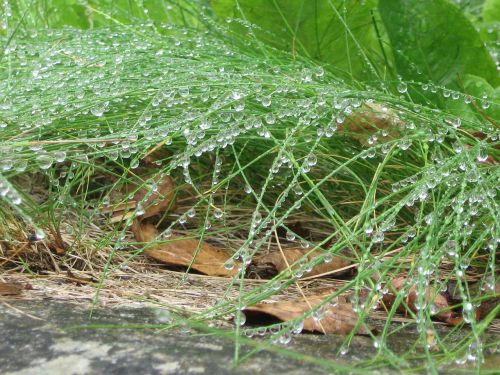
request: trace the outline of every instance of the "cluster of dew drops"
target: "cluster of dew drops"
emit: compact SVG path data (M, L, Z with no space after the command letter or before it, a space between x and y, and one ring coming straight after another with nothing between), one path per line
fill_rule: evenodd
M49 175L54 186L74 177L78 166L87 166L97 159L120 162L132 170L138 167L144 152L162 143L176 150L173 157L156 162L161 173L168 174L180 167L185 183L194 184L191 163L206 154L228 150L243 138L272 147L275 137L281 137L282 145L270 164L266 182L281 177L282 195L275 205L278 210L290 198L292 209L299 210L307 194L298 177L321 167L316 150L319 144L333 138L352 114L374 103L379 96L373 88L362 93L335 79L320 66L296 62L278 65L264 63L208 34L177 29L162 24L164 35L152 41L137 34L113 29L84 31L70 30L47 30L42 36L36 32L13 40L4 52L9 68L8 77L0 78L0 196L16 206L22 203L22 197L4 176L40 171ZM426 277L420 282L428 283L435 270L436 261L446 257L456 260L456 274L461 277L469 262L456 248L465 248L470 234L480 225L478 221L495 206L496 189L490 189L492 176L484 176L478 166L489 158L484 144L475 145L473 161L465 157L466 146L457 135L462 123L461 117L432 113L417 104L406 111L399 108L396 112L404 124L401 137L393 138L384 128L371 135L367 146L358 150L360 160L385 156L394 145L401 153L407 152L417 140L432 145L443 145L430 154L428 165L417 174L392 183L393 192L407 191L395 209L362 228L372 247L384 243L385 233L395 229L398 210L431 201L433 190L440 186L457 190L465 184L466 188L435 210L423 213L416 210L415 224L407 228L401 238L403 244L417 239L416 234L435 220L445 220L452 212L463 232L454 230L446 241L423 252L421 270ZM267 227L272 220L258 203L250 219L248 240L226 266L231 269L238 257L246 264L273 233ZM434 85L400 81L395 87L402 97L408 94L408 87L414 85L452 101L460 100L469 105L473 98ZM220 158L216 161L211 185L217 187L224 169ZM262 195L261 187L253 186L251 177L242 188L245 195ZM196 216L196 207L192 207L174 223L183 225ZM489 141L498 140L498 133L485 123L482 129ZM213 220L222 220L227 213L215 204L212 214ZM495 250L499 239L494 229L486 248ZM294 149L297 142L308 143L306 155ZM446 137L454 139L451 152L443 152ZM488 97L482 97L480 103L483 109L490 108ZM287 229L287 239L294 242L296 234ZM432 117L432 124L419 119L425 114ZM305 272L312 266L305 263L297 272ZM172 234L172 227L161 234L166 239ZM302 239L301 246L307 248L311 245ZM491 288L492 281L488 279L484 288ZM389 113L391 109L382 105L382 111ZM139 201L137 215L141 214Z

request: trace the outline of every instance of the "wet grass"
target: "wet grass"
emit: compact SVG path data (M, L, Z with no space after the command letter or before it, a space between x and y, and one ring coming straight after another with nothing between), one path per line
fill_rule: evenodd
M358 272L342 288L332 293L330 299L351 291L353 305L362 323L371 313L373 305L382 300L392 279L401 274L408 277L396 301L404 304L412 285L417 286L416 312L407 317L418 331L415 346L433 371L453 360L480 367L483 356L482 335L498 312L498 306L479 322L475 313L484 297L495 293L498 235L498 129L494 118L460 116L427 101L416 103L409 92L425 89L426 83L393 79L368 84L339 78L338 73L313 61L273 49L252 38L243 38L216 21L207 9L179 2L168 23L159 23L142 10L142 24L125 19L127 12L109 13L108 7L92 8L97 27L88 29L61 28L54 15L38 14L20 0L1 40L4 50L0 64L0 154L1 234L10 249L28 241L41 244L62 236L69 245L56 262L63 268L101 271L96 296L109 274L130 264L144 248L130 238L130 225L142 212L141 202L131 209L127 221L112 224L102 212L103 208L129 202L138 190L154 193L157 179L169 175L175 180L178 209L165 215L157 242L168 241L172 231L221 243L232 251L234 260L246 264L275 244L278 230L285 232L295 246L324 251L315 264L346 251ZM241 326L244 308L291 287L313 265L304 263L292 273L284 273L244 293L246 266L230 283L242 287L238 298L222 301L190 319L193 324L234 314L236 326L230 334L238 346L260 330ZM435 307L424 291L444 292L452 280L460 300L454 310L462 312L471 334L451 346L448 334L435 331ZM397 368L398 362L387 341L399 331L390 324L398 309L397 302L387 312L387 323L373 342L382 360ZM445 101L477 105L484 100L438 86L428 87ZM28 273L55 265L37 264L32 257L6 258L9 268ZM285 344L294 324L281 324L267 331L271 342ZM291 228L297 220L311 234L305 237ZM348 348L354 334L346 336L342 349ZM473 282L482 292L473 292ZM153 163L144 163L153 154Z

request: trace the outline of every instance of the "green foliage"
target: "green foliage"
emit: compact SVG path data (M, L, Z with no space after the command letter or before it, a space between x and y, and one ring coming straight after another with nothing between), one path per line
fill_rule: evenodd
M500 22L500 1L498 0L485 0L482 11L482 17L485 22L491 23L496 22Z
M458 88L457 78L469 74L475 75L483 78L493 86L497 86L500 82L496 67L478 33L472 24L456 6L445 0L380 0L379 10L390 39L398 73L406 80L414 80L422 82L431 81L438 84Z
M160 24L166 22L192 27L200 25L200 19L197 15L202 7L207 4L207 0L68 0L55 0L37 1L18 0L8 2L15 20L16 20L25 28L33 28L46 27L50 28L73 27L84 29L123 24L146 23ZM0 34L3 32L0 27Z
M15 19L25 28L47 27L56 28L66 26L81 28L88 28L92 23L86 8L81 1L77 0L30 1L18 0L10 3L10 8Z
M90 20L89 15L82 3L77 0L54 0L51 2L45 2L45 6L40 10L46 13L43 16L51 27L71 26L81 28L86 28L90 26Z
M331 65L335 68L348 72L350 76L360 80L371 80L379 77L380 72L376 71L376 67L383 59L373 22L372 11L376 6L376 0L361 1L357 0L238 0L213 0L212 4L217 14L222 18L239 18L245 22L232 22L233 29L245 35L254 24L259 28L252 28L253 34L265 43L288 52L308 57Z
M500 36L500 0L488 0L484 2L481 14L476 20L475 25L478 28L482 38L492 52L492 54L500 55L500 46L498 43Z
M495 121L500 119L500 87L494 88L485 80L481 77L466 74L461 83L464 91L466 94L466 101L462 100L452 100L446 102L446 109L463 120L472 121L476 121L484 118L485 117L489 118L489 121ZM467 103L468 102L474 103L472 105Z

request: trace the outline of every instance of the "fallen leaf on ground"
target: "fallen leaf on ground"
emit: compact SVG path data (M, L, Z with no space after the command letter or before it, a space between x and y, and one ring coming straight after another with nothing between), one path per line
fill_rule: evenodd
M155 147L146 154L141 161L141 165L142 164L149 167L158 168L158 164L157 163L171 156L171 152L169 150L161 148L161 144L162 145L167 141L166 138L163 142Z
M461 316L451 310L447 298L442 293L438 293L434 287L428 287L425 292L424 300L426 304L432 303L432 309L436 312L433 316L449 325L459 325L463 320ZM383 298L383 303L388 307L392 306L396 298L397 293L402 289L406 281L406 277L400 276L391 281L392 292L390 287L389 289L389 293L385 294ZM418 311L416 304L417 302L417 285L412 285L408 291L405 301L409 309L414 312ZM402 312L406 312L406 306L402 303L398 306L398 310Z
M0 296L10 296L19 295L22 293L23 287L21 284L16 283L4 282L0 282Z
M137 203L133 200L130 201L125 203L119 203L114 205L110 205L106 207L103 207L100 212L103 213L116 213L116 212L129 210L135 208Z
M113 216L111 219L111 223L123 221L135 215L134 212L130 211L137 207L137 203L141 202L142 208L144 213L138 216L139 218L144 219L150 217L167 210L175 208L174 193L175 184L170 176L162 177L158 176L152 179L157 186L155 190L144 202L144 200L149 191L143 188L138 190L131 201L108 207L102 209L101 212L106 213L112 212ZM127 187L127 191L133 188Z
M344 301L340 301L334 305L330 303L326 304L319 308L319 315L322 319L316 319L310 316L305 319L303 329L310 332L317 332L325 334L335 334L348 335L354 328L358 320L358 316L353 310L350 303ZM299 299L273 303L264 303L258 304L245 308L244 311L248 322L261 322L266 319L273 318L284 322L297 319L310 310L310 304L313 308L324 301L327 295L307 297L309 304L303 299ZM373 329L360 325L356 334L367 335L369 329L372 333L376 333Z
M309 228L305 227L301 221L296 221L292 223L287 223L287 229L282 226L280 226L276 229L281 243L290 242L287 238L287 232L290 230L296 235L308 240L313 240L312 238L313 234Z
M215 276L232 277L238 273L239 262L233 261L233 267L228 270L225 266L226 262L231 258L231 254L226 250L195 239L188 239L171 236L168 242L155 245L145 250L144 254L167 265L182 267L190 267L194 270L209 276ZM133 224L132 229L137 240L143 242L152 242L156 237L156 229L153 225L141 223L136 220ZM194 256L197 255L192 266L191 264Z
M477 306L476 314L476 318L477 320L481 320L488 316L491 311L497 307L500 302L500 297L493 297L493 298L482 301L478 307ZM500 312L497 312L495 318L499 318L500 316Z
M143 223L137 219L132 222L132 231L136 240L140 242L151 242L155 240L158 233L156 227L152 224L147 223Z
M81 276L75 273L75 271L67 270L67 281L69 282L73 282L78 286L80 286L92 283L98 281L91 277L85 276Z
M488 285L478 282L469 282L467 288L471 297L479 301L479 305L477 309L477 319L483 319L500 301L500 282L496 282L494 286L490 284ZM458 283L454 280L450 280L447 284L446 294L449 301L453 304L459 304L463 303L461 289Z
M485 318L492 310L496 308L500 302L500 282L497 282L493 290L486 292L481 293L482 300L476 311L476 319L481 320ZM496 316L497 319L500 315L500 312Z
M292 270L297 270L300 266L300 260L303 259L309 263L315 258L323 254L320 250L307 254L312 250L308 249L288 248L290 249L283 249L283 255L280 251L271 253L262 257L257 260L257 265L271 264L278 273L288 268L287 263L290 265ZM343 270L352 263L348 260L338 256L334 256L330 262L325 262L313 267L311 271L304 273L303 277L308 277L328 273L335 273L335 275L342 275L351 270ZM299 261L295 266L291 265L298 261Z
M142 203L144 211L144 214L140 216L142 219L150 217L167 210L173 206L174 192L175 185L173 180L170 176L162 177L158 176L152 179L157 185L157 189ZM144 189L141 189L135 193L134 198L135 202L142 202L148 192Z
M195 254L197 254L194 262L191 266L192 269L210 276L217 276L232 277L238 273L236 261L234 265L230 270L224 267L225 262L231 257L231 254L223 249L218 248L207 243L192 239L183 239L173 237L167 242L149 249L143 253L148 256L168 265L177 266L189 267Z

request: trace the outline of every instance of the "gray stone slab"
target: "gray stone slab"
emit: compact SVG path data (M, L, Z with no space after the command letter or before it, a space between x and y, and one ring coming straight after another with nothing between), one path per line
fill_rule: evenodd
M50 375L117 374L252 374L321 374L330 373L325 368L274 352L261 351L237 367L233 367L234 343L222 337L194 332L190 334L137 327L124 329L128 325L158 325L164 322L165 316L160 309L140 305L103 308L97 308L90 318L88 306L50 300L0 300L0 375ZM296 336L287 347L310 356L332 360L340 365L355 364L371 358L377 352L370 337L355 336L346 355L340 358L337 353L343 342L343 337L332 335L305 335ZM402 330L400 334L392 337L388 345L395 353L404 353L413 345L416 332ZM490 369L499 365L499 356L495 354L488 357L485 366ZM378 374L399 373L398 369L379 369ZM106 329L90 327L93 325L110 325L116 327ZM451 365L441 373L456 373ZM243 354L249 351L249 347L242 347ZM75 326L84 327L79 329L67 329Z
M69 330L64 328L77 325L100 324L122 325L127 324L159 324L161 319L154 309L143 307L139 308L125 307L96 310L90 319L89 310L75 304L47 301L10 301L6 304L0 303L0 375L28 375L137 374L263 374L278 373L301 374L305 371L311 374L326 373L323 369L271 353L261 352L251 360L236 369L231 366L234 353L234 344L219 337L203 335L184 335L145 329L87 329Z

